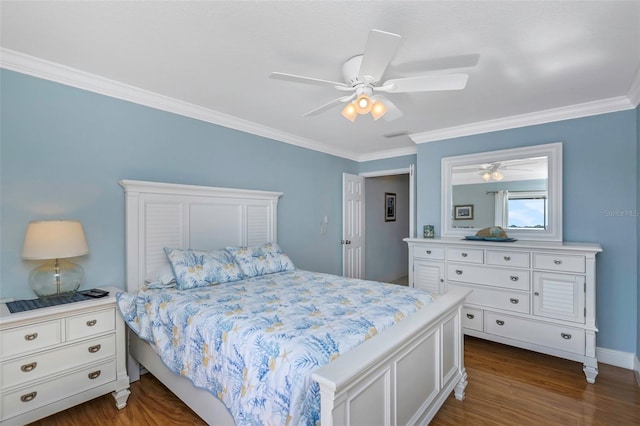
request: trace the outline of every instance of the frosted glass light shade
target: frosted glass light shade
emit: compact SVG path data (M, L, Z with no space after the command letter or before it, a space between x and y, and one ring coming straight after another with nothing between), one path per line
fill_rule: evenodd
M29 277L29 281L31 289L39 298L44 299L54 296L64 296L71 297L78 289L82 282L84 273L83 269L80 265L61 259L57 259L48 261L32 270Z
M342 111L341 114L346 118L352 122L354 122L357 116L356 106L352 103L348 103Z

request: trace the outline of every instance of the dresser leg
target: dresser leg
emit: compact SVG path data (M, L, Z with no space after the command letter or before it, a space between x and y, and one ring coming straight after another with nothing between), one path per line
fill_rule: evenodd
M595 383L596 376L598 375L598 370L597 361L594 359L593 361L589 360L589 361L584 363L583 370L586 377L587 382L592 384Z

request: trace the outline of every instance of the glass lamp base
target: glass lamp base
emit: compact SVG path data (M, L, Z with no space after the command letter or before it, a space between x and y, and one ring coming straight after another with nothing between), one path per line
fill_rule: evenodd
M31 271L29 278L30 286L33 291L40 299L44 299L55 296L65 296L69 297L73 296L80 286L83 278L84 271L80 265L61 259L55 259L47 262Z

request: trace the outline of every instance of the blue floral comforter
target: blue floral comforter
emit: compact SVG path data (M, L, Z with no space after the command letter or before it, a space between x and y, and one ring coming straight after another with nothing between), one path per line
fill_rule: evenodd
M321 273L293 270L239 281L181 291L174 289L143 289L136 294L118 293L117 301L120 312L127 323L140 337L152 343L169 369L190 379L196 387L208 389L226 405L238 425L316 425L320 416L320 401L319 386L311 378L312 371L433 301L430 293L402 286L350 279Z

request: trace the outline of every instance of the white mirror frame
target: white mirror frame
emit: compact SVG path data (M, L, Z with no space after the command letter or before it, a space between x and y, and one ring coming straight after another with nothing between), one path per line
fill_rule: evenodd
M563 237L562 226L562 142L540 145L442 158L441 163L441 236L447 238L462 237L475 234L480 228L453 228L452 169L457 166L466 166L474 164L544 156L548 156L548 227L545 231L518 230L512 229L508 230L509 237L525 240L556 241L562 241Z

